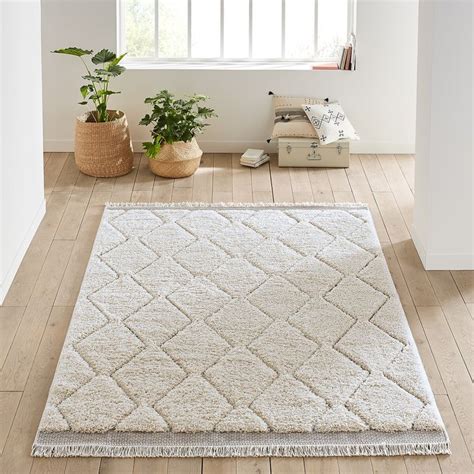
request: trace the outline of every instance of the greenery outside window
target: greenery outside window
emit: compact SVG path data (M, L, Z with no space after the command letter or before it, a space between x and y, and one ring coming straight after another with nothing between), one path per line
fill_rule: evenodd
M137 63L263 63L337 61L342 47L354 31L355 19L355 0L118 0L118 32L119 52L128 51L127 61Z

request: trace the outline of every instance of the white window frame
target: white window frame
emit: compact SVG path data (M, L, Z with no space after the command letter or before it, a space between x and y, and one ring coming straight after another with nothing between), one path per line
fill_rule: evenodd
M148 66L155 64L184 66L189 65L254 65L258 66L269 65L282 66L286 64L295 65L313 64L319 62L336 61L340 58L333 57L285 58L286 43L285 26L286 19L285 10L287 0L274 0L281 2L282 12L282 23L281 58L253 58L253 17L253 0L249 0L249 58L227 58L223 57L224 47L224 16L225 0L220 0L220 56L216 58L191 58L192 32L192 10L191 6L192 0L188 0L187 45L188 56L184 58L159 58L159 10L158 6L159 0L154 0L155 18L154 36L155 56L143 58L130 58L125 61L134 64ZM126 0L116 0L117 4L117 49L120 54L126 52L125 21L122 11L122 4ZM346 0L348 5L346 37L348 38L352 32L355 36L356 12L356 0ZM315 9L314 28L314 52L318 52L318 0L313 0Z

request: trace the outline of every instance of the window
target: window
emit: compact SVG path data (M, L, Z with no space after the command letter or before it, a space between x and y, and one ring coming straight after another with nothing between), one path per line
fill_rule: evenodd
M353 32L355 0L118 0L119 26L119 51L128 51L128 59L134 61L165 62L271 62L275 61L302 62L336 60L339 54L339 48L347 42L349 34Z

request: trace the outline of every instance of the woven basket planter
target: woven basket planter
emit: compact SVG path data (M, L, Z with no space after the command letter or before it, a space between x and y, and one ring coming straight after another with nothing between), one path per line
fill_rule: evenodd
M98 177L114 177L124 175L130 172L133 167L133 153L127 119L124 113L120 111L108 111L112 120L108 122L95 122L93 115L89 112L78 117L76 121L75 138L75 158L76 164L80 171L87 175Z
M149 159L149 166L151 171L158 176L170 178L183 178L191 175L198 169L201 159L202 151L194 137L190 142L176 142L172 144L164 144L155 159Z

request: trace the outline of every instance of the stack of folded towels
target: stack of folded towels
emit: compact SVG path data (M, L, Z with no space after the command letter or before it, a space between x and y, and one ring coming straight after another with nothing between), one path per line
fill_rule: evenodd
M241 156L240 163L241 165L256 168L265 163L269 161L269 155L264 152L264 150L256 149L249 149Z

